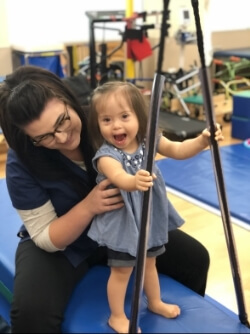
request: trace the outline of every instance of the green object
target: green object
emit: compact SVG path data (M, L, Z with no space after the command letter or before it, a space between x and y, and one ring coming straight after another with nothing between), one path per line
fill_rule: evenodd
M3 283L3 282L0 281L0 293L10 304L12 301L13 295L10 291Z
M243 91L235 92L234 95L236 95L244 97L250 98L250 90L245 90Z
M193 96L189 96L182 99L186 102L184 103L189 103L199 105L203 105L203 99L202 95L191 95Z

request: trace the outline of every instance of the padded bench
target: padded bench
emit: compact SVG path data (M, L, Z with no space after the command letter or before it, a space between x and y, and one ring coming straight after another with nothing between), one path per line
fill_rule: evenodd
M160 281L163 300L170 303L177 303L181 309L181 315L175 319L166 319L148 311L146 297L142 295L139 316L139 325L144 333L250 333L250 329L240 323L237 315L209 297L203 298L189 289L167 276L160 275ZM65 312L65 319L62 326L62 333L115 333L107 324L109 312L106 290L106 286L109 275L109 267L98 266L91 269L85 277L80 281L73 294ZM9 323L10 319L9 314L13 287L15 250L18 243L18 239L16 234L21 223L20 218L11 204L8 194L5 179L0 179L0 202L1 218L0 249L0 313ZM130 312L133 286L133 276L130 281L125 304L126 311L129 317Z

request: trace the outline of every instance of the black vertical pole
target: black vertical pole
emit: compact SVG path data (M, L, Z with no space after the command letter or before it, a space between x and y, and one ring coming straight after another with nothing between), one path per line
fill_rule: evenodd
M90 39L89 43L90 59L90 76L91 88L94 89L95 89L97 85L96 80L96 52L95 37L94 26L95 22L93 21L91 17L89 17L90 22L89 23L89 33Z
M74 76L74 72L75 68L74 70L73 57L73 47L72 45L68 45L67 47L66 45L66 49L68 53L69 57L69 75L68 75L69 77Z
M161 27L160 41L158 59L157 70L155 71L159 74L163 73L162 72L162 66L163 58L165 43L166 34L167 34L168 25L167 21L169 17L169 11L168 9L170 0L163 0L164 5L163 8L162 20Z
M132 299L131 316L130 315L129 333L137 333L138 327L138 314L144 278L145 262L147 247L147 236L151 207L151 198L152 188L148 188L150 189L144 193L142 206L141 223L138 243L134 281L134 287ZM146 170L152 173L156 147L156 142L158 122L159 112L161 101L162 93L165 77L159 74L155 74L152 89L151 101L150 106L150 110L147 127L146 150L145 149L146 154L145 161Z
M207 124L211 133L211 138L210 145L212 157L215 176L217 190L221 212L223 224L227 245L230 261L235 290L236 294L239 313L239 318L241 323L249 327L241 282L240 273L232 228L227 200L225 187L218 144L214 137L216 129L214 118L211 89L211 80L209 80L209 73L205 63L205 58L203 44L203 36L200 21L198 0L191 0L193 8L196 26L197 36L197 42L201 63L201 67L199 72L201 81L204 103L204 107L206 114Z
M101 43L99 47L101 52L100 71L100 74L101 76L99 84L101 85L108 81L108 76L107 59L107 44L105 43Z

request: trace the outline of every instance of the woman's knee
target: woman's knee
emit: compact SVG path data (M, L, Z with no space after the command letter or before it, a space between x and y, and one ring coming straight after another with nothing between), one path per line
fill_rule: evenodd
M60 312L58 307L53 306L53 296L48 296L46 306L41 300L34 298L27 298L23 296L19 298L15 297L12 304L11 313L11 329L12 333L61 333L61 325L63 317L63 311Z

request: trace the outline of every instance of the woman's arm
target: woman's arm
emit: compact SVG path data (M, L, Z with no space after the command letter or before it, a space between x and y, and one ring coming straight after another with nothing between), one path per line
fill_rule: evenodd
M14 151L10 149L8 153L8 157L6 167L6 181L10 197L13 207L17 209L31 237L38 246L48 251L62 250L76 240L82 233L90 223L95 215L120 208L124 205L119 189L115 188L107 189L111 183L107 180L102 181L91 190L85 198L81 200L76 194L66 183L59 181L49 183L49 187L41 181L38 182L17 157Z
M37 246L49 252L53 252L57 251L64 250L65 247L61 249L57 248L51 241L49 235L49 226L51 222L57 218L55 210L50 200L42 206L35 209L23 210L17 210L31 238Z
M52 242L55 246L59 248L63 248L71 243L76 240L87 227L90 223L95 215L114 210L121 208L123 204L119 189L115 188L109 189L105 189L110 185L110 181L104 180L96 186L93 189L86 197L65 214L55 220L50 224L49 231L50 238Z
M169 157L174 159L181 160L189 158L194 156L206 148L209 144L209 138L211 134L206 128L202 133L202 134L195 138L189 139L182 142L169 141L166 137L162 136L159 141L158 149L158 153L166 157ZM219 125L217 125L217 130L215 133L215 140L220 141L224 139Z
M30 210L18 210L26 228L34 242L41 248L49 252L53 252L64 249L78 238L90 223L95 215L121 208L123 204L119 189L115 188L110 189L106 189L110 184L109 180L104 180L98 185L81 201L65 214L59 217L57 217L54 207L50 201L38 208Z

